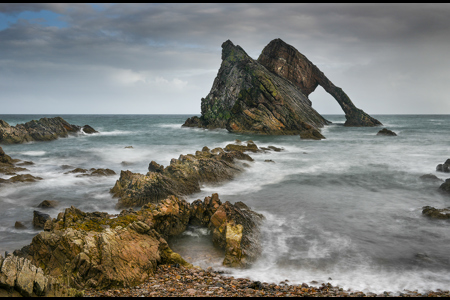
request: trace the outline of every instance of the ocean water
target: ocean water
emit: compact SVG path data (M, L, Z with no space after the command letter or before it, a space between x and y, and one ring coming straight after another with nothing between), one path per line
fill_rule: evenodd
M98 134L64 138L49 142L35 142L17 145L1 145L4 151L13 158L35 162L25 172L45 179L35 183L22 183L0 187L0 252L12 251L28 244L39 231L32 228L31 221L36 206L44 200L58 200L61 204L56 208L44 211L54 217L66 207L74 206L84 211L104 211L118 213L114 206L117 202L109 192L123 169L146 174L151 159L164 166L181 154L193 153L205 146L211 148L222 147L239 139L243 141L252 139L259 147L271 145L284 148L283 152L250 153L255 162L234 180L218 185L204 185L199 193L185 197L190 202L217 193L222 201L242 201L254 210L265 215L266 219L262 226L263 251L260 259L249 269L237 270L220 267L224 252L213 248L207 229L193 227L177 238L169 240L171 247L192 263L204 267L212 266L223 270L226 275L276 283L286 280L292 284L329 282L347 289L376 292L390 291L396 293L411 290L450 290L450 222L428 219L422 216L422 207L427 205L442 208L450 206L450 196L438 192L439 182L427 182L420 179L420 175L432 173L445 181L450 174L435 172L436 165L450 158L450 142L448 138L450 115L375 115L385 126L375 128L344 128L345 117L341 115L324 115L332 124L321 130L327 139L319 141L302 140L297 136L262 136L229 133L225 130L207 130L181 127L188 115L60 115L70 123L78 125L88 124L98 130ZM73 174L65 174L64 165L85 168L110 168L118 174L110 177L77 177ZM12 125L53 115L0 115L1 119ZM397 137L375 136L382 127L390 129L397 133ZM22 221L29 228L24 230L13 229L15 221Z

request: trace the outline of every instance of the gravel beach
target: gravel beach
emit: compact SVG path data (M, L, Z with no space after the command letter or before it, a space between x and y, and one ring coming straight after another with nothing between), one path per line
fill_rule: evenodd
M333 286L329 283L320 285L315 285L311 286L305 283L301 285L290 285L287 280L278 284L255 281L243 278L235 278L221 275L221 271L215 271L210 268L206 270L185 268L177 265L159 265L153 278L143 284L130 288L122 288L100 291L91 289L85 291L84 297L425 297L450 297L450 291L431 291L427 293L419 293L416 291L405 291L399 294L390 293L376 294L375 293L345 290L337 286Z

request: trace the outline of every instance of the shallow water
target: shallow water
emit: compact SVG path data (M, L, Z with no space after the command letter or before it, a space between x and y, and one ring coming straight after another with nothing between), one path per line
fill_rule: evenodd
M298 136L265 136L233 134L223 130L206 130L180 127L188 116L180 115L61 115L69 123L79 125L89 124L101 133L60 139L50 142L37 142L18 145L1 145L5 152L12 157L35 162L27 172L45 179L36 183L5 186L0 189L0 203L3 208L0 213L0 251L11 251L28 244L38 231L33 229L15 230L14 221L23 221L30 229L33 211L42 200L58 200L61 204L57 208L45 211L54 217L65 208L73 205L85 211L105 211L116 214L114 206L117 202L109 193L122 170L145 173L151 160L164 165L181 154L193 153L205 146L211 148L222 147L238 138L243 141L251 139L259 146L282 146L285 151L250 154L255 160L245 172L232 181L219 185L204 185L200 193L186 197L191 202L217 192L222 201L243 201L254 210L265 215L266 219L263 225L263 251L261 259L250 269L242 270L223 269L229 274L269 282L279 282L286 279L291 283L328 282L346 288L376 292L389 291L450 289L450 222L429 220L421 215L422 207L428 205L440 208L450 206L450 197L436 191L440 183L420 181L420 175L431 173L444 180L450 175L434 171L436 166L450 157L450 143L447 138L450 119L449 115L375 115L386 127L397 133L397 137L375 136L380 128L348 128L343 126L345 119L343 115L325 115L333 124L322 129L326 139L319 141L300 140ZM192 228L179 238L170 241L174 249L196 265L220 267L222 252L213 249L207 230ZM111 168L118 175L101 178L79 178L72 174L64 174L63 165L86 168ZM2 119L13 125L44 117L40 115L0 115ZM275 163L264 162L269 159Z

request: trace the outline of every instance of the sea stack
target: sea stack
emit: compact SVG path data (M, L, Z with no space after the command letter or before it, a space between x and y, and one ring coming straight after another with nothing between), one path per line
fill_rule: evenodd
M269 43L264 49L257 61L253 59L239 46L228 40L222 44L222 63L209 94L201 100L201 117L188 118L183 126L190 127L198 127L211 129L218 128L225 128L231 132L277 135L299 135L303 138L322 139L320 128L330 123L311 107L312 103L307 97L319 84L338 101L346 114L346 126L376 126L381 124L378 120L374 119L356 107L342 90L331 83L319 69L293 47L285 43L279 38Z

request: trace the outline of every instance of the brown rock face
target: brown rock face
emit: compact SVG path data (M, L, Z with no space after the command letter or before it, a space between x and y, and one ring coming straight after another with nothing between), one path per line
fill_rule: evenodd
M288 80L297 86L302 92L306 96L312 93L318 85L322 86L329 94L335 98L345 113L346 119L345 126L374 126L383 125L379 121L371 117L363 111L357 108L346 94L341 88L337 87L321 72L319 68L310 61L302 54L292 46L287 44L280 39L274 39L263 50L257 61L270 71Z

